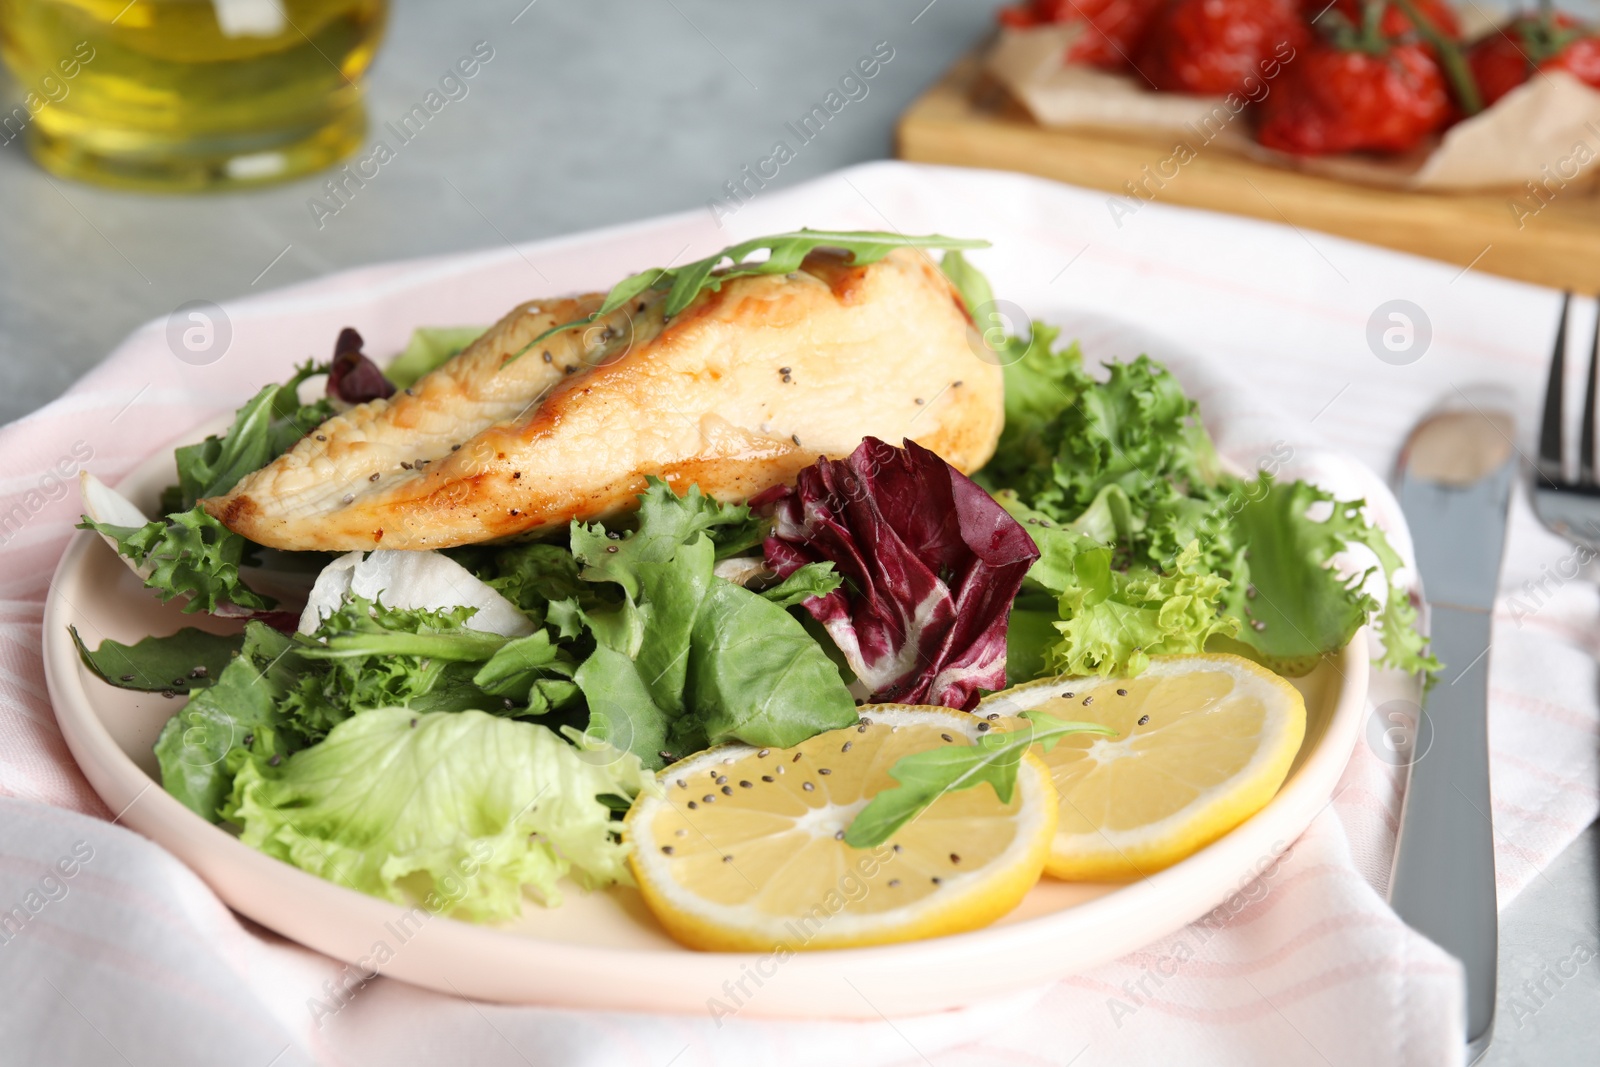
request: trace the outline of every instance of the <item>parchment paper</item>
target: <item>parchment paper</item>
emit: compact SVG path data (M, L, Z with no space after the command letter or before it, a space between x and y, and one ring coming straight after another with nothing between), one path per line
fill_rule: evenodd
M1137 74L1117 74L1065 61L1068 47L1084 29L1081 23L1022 29L1003 28L985 62L985 70L1017 98L1040 125L1171 133L1197 152L1217 147L1268 163L1363 184L1421 191L1463 191L1523 186L1527 181L1550 189L1591 186L1600 174L1600 93L1564 72L1539 73L1477 116L1462 121L1407 155L1350 154L1337 156L1302 157L1265 148L1252 140L1250 106L1275 90L1277 79L1259 78L1245 92L1226 97L1202 97L1156 91Z

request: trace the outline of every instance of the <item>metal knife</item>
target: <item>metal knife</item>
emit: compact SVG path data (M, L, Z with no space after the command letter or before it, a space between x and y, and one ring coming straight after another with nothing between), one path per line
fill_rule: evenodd
M1495 1008L1498 928L1487 740L1488 674L1492 652L1491 617L1501 564L1509 504L1516 468L1513 419L1508 413L1474 408L1435 413L1415 426L1400 457L1399 499L1412 533L1430 621L1431 649L1445 666L1435 686L1425 695L1416 734L1390 885L1390 903L1405 922L1462 961L1465 969L1468 1063L1477 1059L1490 1043Z

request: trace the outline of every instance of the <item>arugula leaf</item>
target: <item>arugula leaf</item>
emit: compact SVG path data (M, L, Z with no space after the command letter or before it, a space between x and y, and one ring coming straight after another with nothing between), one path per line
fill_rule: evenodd
M961 296L967 312L987 339L995 326L1000 326L1003 336L1003 325L994 321L977 322L978 316L987 314L992 318L993 291L986 277L971 264L959 249L951 249L941 258L940 269Z
M308 361L284 384L266 386L236 412L233 423L223 437L209 436L204 441L176 449L178 484L163 496L163 508L170 512L187 511L201 498L225 494L244 476L262 468L335 413L330 402L324 398L308 405L300 405L297 388L309 378L327 372L328 367Z
M172 635L147 637L130 646L107 638L91 652L76 628L69 626L69 631L83 663L102 680L119 688L150 692L186 692L212 685L243 646L243 634L220 635L186 626Z
M85 517L77 528L93 530L115 541L118 552L139 567L153 567L143 583L165 603L181 596L187 599L182 611L215 613L222 603L262 612L274 606L277 601L251 589L240 579L240 567L255 564L256 545L225 527L198 505L138 528L96 522Z
M969 745L947 745L901 757L887 772L900 784L879 792L852 820L843 839L851 848L864 849L883 844L899 829L945 794L989 783L1002 804L1009 804L1015 789L1017 769L1029 748L1038 743L1047 753L1063 735L1088 732L1114 737L1116 732L1100 724L1064 721L1037 711L1022 712L1026 728L1011 732L990 732Z
M384 375L399 389L408 388L426 374L438 368L461 352L486 331L484 327L471 326L467 327L420 327L414 330L406 348L385 368Z
M594 322L648 291L667 291L664 314L668 320L685 310L703 291L718 291L723 283L740 277L789 273L799 269L806 256L818 248L837 248L851 253L855 265L875 264L897 248L971 249L988 247L988 241L955 239L938 235L910 236L894 233L863 231L834 232L803 229L799 231L752 239L729 247L702 260L679 267L655 268L630 276L614 286L594 314L552 328L539 335L505 362L509 363L555 333ZM770 253L766 259L749 258L762 250ZM726 260L728 267L717 272Z
M281 707L281 701L297 682L292 640L261 623L249 622L240 653L218 675L213 685L198 691L163 728L154 747L165 790L208 821L216 822L241 765L248 761L281 760L309 740Z

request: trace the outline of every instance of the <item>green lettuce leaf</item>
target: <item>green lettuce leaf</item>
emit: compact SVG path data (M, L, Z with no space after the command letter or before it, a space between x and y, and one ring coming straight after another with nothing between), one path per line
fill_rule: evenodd
M579 620L598 646L572 676L589 703L591 732L631 751L652 768L721 740L737 738L755 744L785 745L856 720L854 700L824 649L783 606L714 575L717 535L746 536L753 523L746 506L720 504L693 488L679 498L666 483L651 479L631 534L616 536L600 524L573 524L572 551L584 581L615 588L616 594L584 607L550 605L549 621L565 629L571 615ZM783 593L784 599L826 587L831 576L814 569Z
M163 492L160 505L167 515L142 527L122 527L85 518L78 528L95 530L115 542L118 552L139 567L149 564L155 568L144 583L165 601L186 597L185 612L215 612L220 602L259 612L273 607L274 599L252 591L239 577L239 567L256 564L258 546L230 530L196 504L200 498L226 493L242 478L275 459L335 412L326 398L301 406L297 389L307 378L327 372L327 366L306 362L286 383L266 386L237 411L227 433L175 449L178 482Z
M1195 410L1169 371L1145 357L1110 367L1103 383L1085 373L1077 346L1057 347L1058 331L1037 325L1027 340L1012 339L1006 368L1006 425L995 457L979 476L1028 527L1045 554L1033 567L1013 615L1008 674L1015 681L1036 670L1136 672L1151 653L1197 651L1205 642L1246 654L1283 673L1300 674L1347 642L1370 617L1385 646L1383 664L1425 674L1436 668L1417 627L1417 608L1393 581L1401 563L1382 533L1363 518L1361 501L1341 502L1305 483L1277 484L1266 474L1247 480L1226 474ZM1365 575L1346 581L1328 567L1333 555L1359 544L1375 553L1391 589L1383 603L1361 590ZM1044 593L1056 597L1058 641L1046 635ZM1333 519L1314 523L1306 513L1314 505L1332 506Z
M668 746L668 732L673 720L672 713L657 704L635 661L624 653L600 643L575 672L574 680L584 695L590 716L587 731L591 736L635 755L648 766L657 769L676 758L697 750L691 747L675 753Z
M1130 561L1162 566L1191 541L1199 540L1209 563L1214 549L1224 556L1228 545L1219 541L1227 522L1217 506L1227 495L1226 475L1192 403L1167 369L1142 356L1130 363L1110 364L1105 382L1098 382L1085 371L1077 345L1056 348L1059 330L1036 324L1028 341L1013 340L1012 363L1006 367L1006 423L994 460L983 470L983 481L993 489L1013 489L1026 504L1059 523L1074 523L1082 533L1104 543L1116 544Z
M1414 673L1438 671L1437 661L1423 651L1424 642L1416 628L1416 612L1404 588L1392 584L1403 563L1380 530L1366 520L1363 501L1337 501L1333 495L1305 482L1280 484L1263 475L1241 487L1242 504L1234 519L1239 544L1248 546L1232 564L1233 581L1224 598L1226 611L1243 623L1236 638L1265 666L1291 676L1307 673L1324 653L1341 647L1376 613L1375 626L1386 647L1382 663ZM1353 545L1363 545L1373 551L1390 589L1384 606L1362 588L1368 576L1360 573L1345 579L1332 565L1333 557ZM1314 520L1307 514L1320 504L1332 509L1327 519Z
M421 327L414 330L407 346L384 370L384 376L399 389L408 388L423 376L439 367L461 352L486 331L484 327L471 326L467 327Z
M295 640L295 653L300 666L296 681L281 701L281 713L309 738L320 739L357 711L370 708L402 706L421 711L457 711L471 709L517 713L516 703L508 694L487 692L473 681L483 665L503 649L507 638L468 629L463 625L475 609L461 608L445 611L393 608L353 596L327 617L313 634Z
M1197 654L1214 635L1230 636L1238 630L1238 620L1219 613L1228 579L1205 570L1197 542L1184 547L1168 569L1159 570L1145 565L1116 566L1116 551L1023 505L1010 492L996 497L1029 532L1042 553L1024 580L1024 613L1013 611L1012 624L1021 630L1008 641L1008 675L1015 682L1045 673L1131 675L1141 672L1153 654ZM1045 638L1038 610L1040 592L1056 597L1055 640ZM1009 662L1012 649L1019 651L1019 663ZM1034 617L1027 617L1027 605L1035 605Z
M590 598L593 594L592 588L579 577L579 564L569 549L563 545L537 542L504 546L477 546L451 550L446 553L499 592L537 623L544 620L550 603L571 598Z
M837 573L831 560L804 564L776 585L760 590L759 595L781 607L793 607L812 597L823 597L839 588L844 582Z
M576 667L571 655L553 642L548 631L540 630L529 636L508 641L474 674L473 683L492 695L527 701L540 680L570 679ZM541 697L542 706L535 714L548 710L548 702Z
M610 807L598 798L603 795L630 797L653 785L635 757L586 742L578 748L542 726L499 718L479 712L419 714L408 708L369 709L340 724L320 743L271 768L250 762L241 769L227 812L247 844L326 879L394 902L418 901L435 914L449 913L475 920L507 920L519 914L525 890L549 906L561 903L558 879L570 875L586 889L629 880L625 846L613 832Z

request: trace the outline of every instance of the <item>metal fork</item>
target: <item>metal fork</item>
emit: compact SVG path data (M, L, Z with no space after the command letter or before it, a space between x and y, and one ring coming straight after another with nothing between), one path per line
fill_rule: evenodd
M1540 423L1538 459L1531 479L1534 510L1544 525L1574 543L1600 549L1600 486L1596 477L1597 378L1600 374L1600 317L1597 321L1591 349L1581 426L1576 481L1565 477L1563 424L1567 326L1572 294L1569 290L1564 296Z

